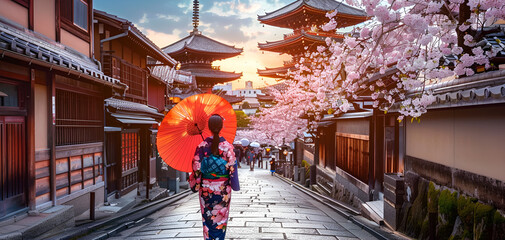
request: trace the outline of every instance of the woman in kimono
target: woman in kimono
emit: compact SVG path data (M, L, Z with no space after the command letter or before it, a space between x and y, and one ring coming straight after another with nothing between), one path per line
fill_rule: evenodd
M189 178L190 186L193 192L199 192L199 195L203 224L204 239L224 240L226 232L230 203L232 186L230 181L234 181L238 182L236 171L236 160L232 145L222 137L218 137L223 125L223 119L218 115L212 115L209 119L208 126L213 135L200 143L197 147L193 161L193 171Z

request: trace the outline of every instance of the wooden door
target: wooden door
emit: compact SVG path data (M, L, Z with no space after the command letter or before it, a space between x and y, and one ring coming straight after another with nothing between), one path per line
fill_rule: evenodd
M106 139L105 143L106 147L106 158L107 162L105 168L106 166L106 173L107 195L109 196L113 194L119 194L121 179L121 160L122 162L121 155L121 132L107 132L106 135Z
M26 149L26 134L25 117L21 116L0 116L0 217L23 208L27 206L27 197L26 192L27 182Z
M139 129L126 129L121 132L121 171L121 195L125 194L136 188L138 184L138 170L140 158L140 133Z

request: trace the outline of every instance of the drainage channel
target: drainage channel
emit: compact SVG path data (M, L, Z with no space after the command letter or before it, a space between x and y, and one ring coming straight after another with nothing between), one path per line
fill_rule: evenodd
M276 173L276 177L289 184L293 187L304 193L328 207L332 209L336 212L363 229L371 234L377 238L382 240L397 239L408 239L403 236L399 236L394 233L380 227L367 223L359 218L359 217L363 218L358 211L343 204L335 200L308 189L301 185L291 180L277 174Z
M146 217L167 206L183 199L191 194L191 190L189 189L174 195L154 201L150 203L134 208L107 219L76 227L69 229L63 233L49 238L53 240L88 239L107 239L128 228L130 228L146 220Z

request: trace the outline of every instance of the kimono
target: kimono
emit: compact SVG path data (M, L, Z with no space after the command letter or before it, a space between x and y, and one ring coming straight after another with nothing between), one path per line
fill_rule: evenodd
M234 174L236 161L233 149L233 145L228 142L222 137L220 138L219 149L219 156L213 155L211 151L212 137L209 137L199 144L196 150L193 160L193 171L189 178L190 186L193 192L199 192L200 205L202 216L204 238L209 239L224 240L225 238L232 189L230 181L230 177L238 177Z

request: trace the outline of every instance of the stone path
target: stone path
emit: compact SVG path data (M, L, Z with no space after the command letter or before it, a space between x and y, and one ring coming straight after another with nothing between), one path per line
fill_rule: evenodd
M241 184L241 191L232 193L230 218L228 224L227 239L302 239L306 240L317 239L376 239L367 232L339 215L329 208L316 201L277 178L264 169L257 169L253 171L243 168L238 172ZM191 196L152 215L141 222L135 227L124 231L119 235L111 239L203 239L201 216L197 194L192 194Z

